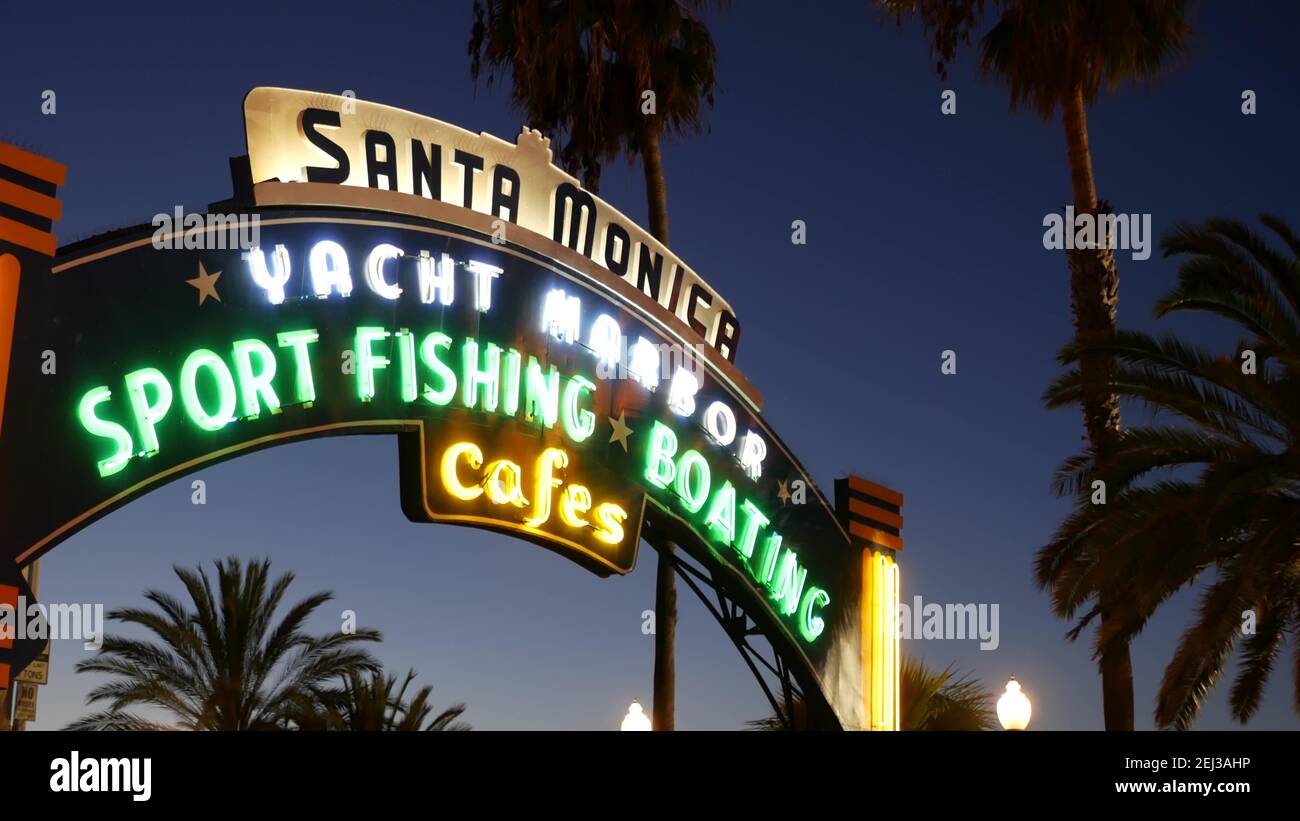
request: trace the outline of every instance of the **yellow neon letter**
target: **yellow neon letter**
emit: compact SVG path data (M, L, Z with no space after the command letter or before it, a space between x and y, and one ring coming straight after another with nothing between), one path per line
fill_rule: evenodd
M483 466L483 454L478 446L469 442L460 442L448 447L441 461L440 472L444 488L453 496L464 501L472 501L483 493L483 488L479 486L468 487L460 483L456 470L456 463L463 453L470 467L477 470Z
M519 507L525 507L529 504L522 494L522 468L516 463L505 459L492 462L487 469L485 486L488 497L494 504L509 504Z
M595 536L606 544L617 545L623 541L625 532L621 524L627 517L627 512L619 505L607 502L598 506L595 511L595 516L599 524Z
M571 527L578 528L586 527L589 523L580 515L592 509L592 496L588 488L582 485L572 484L567 487L561 499L560 514L562 521Z
M554 469L567 467L569 458L566 452L557 448L546 448L537 460L537 475L534 502L534 515L524 521L528 527L537 527L549 520L551 509L551 497L552 489L561 485L562 480L554 476Z

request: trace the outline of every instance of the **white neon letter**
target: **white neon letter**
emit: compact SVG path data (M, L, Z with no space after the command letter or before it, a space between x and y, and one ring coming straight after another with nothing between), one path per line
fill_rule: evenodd
M253 247L247 254L251 276L256 284L265 290L271 304L282 304L285 298L284 287L290 277L291 271L290 257L284 245L277 244L273 251L274 267L274 275L268 270L264 253L260 247Z
M742 441L739 455L742 465L751 479L756 480L761 476L762 462L766 454L766 445L759 435L750 430L746 434Z
M491 308L492 281L503 273L503 269L497 266L471 260L466 263L466 268L475 275L475 294L477 310L482 313L487 313Z
M668 406L676 415L688 417L694 413L696 406L695 395L699 388L698 380L689 370L683 367L679 367L674 374L670 383Z
M728 406L719 401L715 401L706 409L704 418L705 428L710 437L719 445L727 446L734 440L736 432L736 422L734 414Z
M315 244L309 254L309 269L314 291L318 297L325 298L335 289L344 297L350 296L352 285L349 264L345 250L338 243L328 240L323 240Z
M648 390L655 390L658 384L660 376L659 371L661 362L659 352L656 346L643 337L638 337L637 341L631 350L628 368L635 380L642 383Z
M381 243L376 245L367 258L365 275L367 283L373 292L384 299L397 300L403 290L395 283L391 284L384 279L383 266L386 261L404 256L403 250L389 243Z
M444 306L450 306L454 299L454 262L448 253L442 253L437 263L430 257L427 251L421 251L417 261L421 299L424 304L431 304L438 300Z
M594 321L589 332L588 347L597 358L598 363L611 371L618 366L622 342L621 328L616 320L608 314L601 314Z
M542 322L542 330L559 340L570 343L576 340L579 335L581 309L579 297L568 297L562 288L549 290L544 302Z

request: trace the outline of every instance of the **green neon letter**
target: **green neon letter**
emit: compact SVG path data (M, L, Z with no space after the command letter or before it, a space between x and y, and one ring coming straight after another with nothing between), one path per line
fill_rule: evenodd
M761 562L754 572L758 582L770 588L776 565L776 560L780 552L783 537L778 533L772 533L765 542L765 546Z
M505 353L503 413L508 416L515 416L518 412L520 400L520 381L522 362L522 357L519 351L510 348Z
M780 612L786 615L792 615L797 611L807 574L806 569L799 566L797 556L793 550L787 549L782 556L778 570L769 588Z
M131 457L133 444L129 432L119 424L99 419L95 414L95 408L100 404L110 400L111 392L107 386L101 386L91 390L85 394L79 404L78 411L79 419L84 428L93 435L111 440L116 446L115 451L107 458L97 462L97 467L100 477L106 477L116 473L123 469Z
M705 519L705 525L712 529L720 540L727 544L733 544L735 536L735 512L736 494L733 486L728 480L718 489L710 503L709 509Z
M173 395L170 384L162 373L154 368L145 368L126 374L125 381L131 406L134 414L142 448L140 455L151 456L159 451L159 445L155 426L166 414L171 406ZM153 401L148 400L148 390L152 387L154 395Z
M314 382L310 357L307 346L318 341L319 335L315 328L281 333L276 336L279 347L291 347L294 353L296 373L296 401L303 404L315 402Z
M710 469L705 457L695 450L687 450L680 459L676 467L675 489L683 504L689 512L696 513L701 509L707 499L711 482ZM692 481L692 469L696 480Z
M436 388L426 384L423 393L424 399L434 405L445 406L454 398L457 387L457 379L454 371L442 361L438 354L438 349L450 350L452 339L444 333L434 332L427 335L421 344L420 353L425 366L433 371L435 381L440 385Z
M652 485L659 488L666 488L674 481L675 467L672 457L676 454L677 442L675 433L669 428L656 420L650 434L650 440L647 450L645 470L645 478Z
M804 596L800 607L802 614L799 627L803 638L811 643L824 631L824 620L813 613L814 608L820 608L826 606L830 600L829 594L820 588L813 586L808 589Z
M245 339L236 341L233 346L235 364L238 377L243 406L243 414L245 418L255 418L260 415L262 402L271 414L280 413L280 403L272 385L276 370L276 361L273 351L259 339ZM260 360L260 366L255 370L252 361L254 357Z
M498 346L490 342L486 344L481 368L479 364L479 345L473 337L467 337L464 344L463 355L463 373L462 402L468 408L474 408L482 386L482 410L494 413L498 408L501 350Z
M584 393L594 391L596 385L583 376L577 375L570 378L566 384L564 391L562 420L564 431L573 442L579 443L587 439L595 431L596 419L592 411L578 407Z
M180 377L180 390L183 407L192 421L203 430L216 431L233 421L236 402L236 394L234 380L226 364L215 352L205 349L199 349L189 354L182 367ZM205 367L210 370L217 392L217 408L214 414L207 413L199 398L197 384L199 370Z
M418 395L415 350L415 336L407 329L400 329L397 334L399 359L401 399L406 402L414 402Z
M389 358L374 354L372 347L373 342L384 339L390 335L384 328L373 326L362 326L357 328L355 342L357 383L359 396L362 401L371 401L375 395L375 387L374 370L385 368L390 364Z
M545 427L550 428L554 426L557 420L560 394L558 370L552 364L545 373L535 357L529 357L525 379L525 418L529 421L540 420Z
M745 559L749 559L752 555L758 532L769 524L769 519L747 499L742 504L746 516L745 525L735 546Z

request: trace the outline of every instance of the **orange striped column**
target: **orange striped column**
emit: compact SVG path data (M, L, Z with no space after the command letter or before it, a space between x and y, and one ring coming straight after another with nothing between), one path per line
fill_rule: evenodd
M0 141L0 435L3 431L4 410L17 313L23 258L31 259L32 253L53 258L57 247L57 239L51 231L53 222L61 218L61 205L56 196L57 188L65 183L67 170L65 165ZM19 587L0 584L0 606L7 605L16 609L19 602ZM12 663L0 660L0 689L9 692L13 675ZM0 639L0 650L13 650L15 636ZM0 718L7 725L7 715ZM3 703L7 707L10 701L4 698Z
M9 251L23 249L49 257L54 256L57 246L57 237L51 233L52 223L61 218L61 204L55 196L58 187L65 183L67 170L65 165L0 141L0 433L3 429L4 407L22 267L20 258Z

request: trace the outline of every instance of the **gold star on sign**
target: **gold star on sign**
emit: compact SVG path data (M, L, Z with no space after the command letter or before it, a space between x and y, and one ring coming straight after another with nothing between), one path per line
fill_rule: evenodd
M199 293L199 304L202 305L206 300L210 296L218 302L222 302L216 290L216 282L222 272L218 271L210 274L206 271L201 261L198 276L192 279L187 280L188 284L197 289Z
M609 443L619 442L626 453L628 450L627 438L634 432L625 424L625 412L621 411L619 417L615 418L611 416L607 418L613 429Z
M781 499L783 506L787 503L791 496L787 486L787 482L783 480L778 482L778 491L777 495Z

